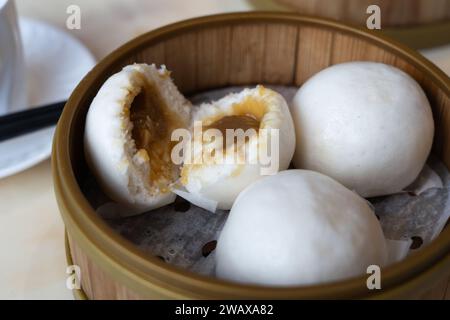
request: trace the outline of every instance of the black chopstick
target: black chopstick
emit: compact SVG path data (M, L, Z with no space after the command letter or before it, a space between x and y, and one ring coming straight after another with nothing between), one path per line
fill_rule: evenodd
M59 102L18 112L5 115L0 117L0 141L2 141L45 128L56 124L61 114L66 102Z

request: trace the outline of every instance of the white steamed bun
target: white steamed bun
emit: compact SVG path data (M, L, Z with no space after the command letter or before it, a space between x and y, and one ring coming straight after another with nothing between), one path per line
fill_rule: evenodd
M218 277L244 283L284 286L307 285L334 281L365 274L369 265L383 266L387 258L386 242L378 220L365 200L329 177L316 172L303 170L287 170L257 181L244 190L236 200L218 240L216 251L216 273Z
M278 93L262 86L251 89L245 89L238 93L230 94L217 101L200 105L198 109L193 115L193 121L201 121L204 127L216 128L216 124L220 123L222 130L226 128L232 129L237 123L232 123L236 118L244 116L244 126L249 127L255 126L256 135L252 135L245 144L246 148L242 153L237 152L231 143L225 150L226 157L238 159L239 157L244 156L241 162L236 161L227 163L213 162L198 164L184 164L181 173L181 182L190 194L190 196L200 200L196 204L205 208L201 203L208 202L214 202L219 209L230 209L234 201L241 191L250 184L266 174L260 169L269 167L277 161L278 165L271 174L288 168L295 149L295 133L292 119L285 99ZM268 150L272 141L276 141L279 147L278 153L273 149L271 165L266 166L258 155L262 145L269 145ZM203 150L208 146L214 145L217 141L203 143ZM259 129L267 129L268 135L259 134ZM196 153L194 149L194 157L201 157L201 153L198 148ZM271 133L271 129L276 129L279 135L277 137ZM237 128L241 128L238 124Z
M168 186L179 178L179 169L173 163L170 156L171 132L177 128L188 128L190 119L190 103L181 95L172 81L169 73L163 65L159 70L154 65L137 64L126 67L121 71L111 76L102 86L91 104L87 115L84 139L85 154L89 165L105 193L119 204L125 206L124 215L134 214L163 206L174 201L175 197Z
M330 176L365 197L385 195L398 192L413 182L423 167L432 146L434 126L430 105L423 91L416 81L399 69L385 64L370 62L350 62L332 66L316 74L301 87L294 98L291 110L296 129L297 143L294 159L295 168L314 170Z

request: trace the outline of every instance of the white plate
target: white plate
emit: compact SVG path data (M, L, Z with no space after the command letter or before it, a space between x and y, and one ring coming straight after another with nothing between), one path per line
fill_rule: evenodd
M30 106L40 106L51 103L67 100L73 90L86 73L95 65L95 59L86 47L76 38L64 31L46 23L26 18L20 18L19 22L25 57L28 94L28 101ZM29 168L50 156L54 127L50 127L0 143L0 178L8 176Z

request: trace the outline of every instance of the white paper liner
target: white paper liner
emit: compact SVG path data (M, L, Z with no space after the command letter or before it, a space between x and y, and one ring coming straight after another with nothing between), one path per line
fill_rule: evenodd
M414 184L417 186L414 193L408 192L400 193L388 196L369 199L375 210L376 215L378 216L386 238L393 240L409 240L414 237L420 237L423 242L422 247L428 244L439 235L449 218L450 214L450 184L447 178L448 171L444 172L444 176L439 176L432 166L437 163L433 160L428 162L428 166L426 166ZM437 187L436 179L435 175L437 175L442 183L442 187Z
M434 171L426 164L425 165L415 182L409 186L405 188L405 191L414 193L418 195L427 190L431 188L443 188L443 183L441 179L438 174Z
M214 213L216 212L218 204L219 203L213 200L209 199L208 199L197 194L188 192L185 188L181 187L175 187L171 189L173 193L185 199L191 203L199 207Z
M146 212L141 210L133 208L128 207L111 201L112 202L107 202L99 206L96 210L96 211L102 218L107 219L117 219L121 218L135 215L140 214Z
M386 239L387 246L388 252L388 259L386 265L390 265L394 263L398 262L404 259L408 254L410 250L410 247L413 241L411 239L403 240L392 240Z

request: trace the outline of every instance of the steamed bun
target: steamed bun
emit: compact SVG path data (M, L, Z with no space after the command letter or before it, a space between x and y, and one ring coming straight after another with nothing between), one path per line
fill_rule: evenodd
M294 98L291 112L295 125L297 140L296 151L293 159L296 168L315 170L330 176L365 197L379 196L399 192L414 181L424 165L432 146L434 126L430 105L424 92L415 80L401 70L385 64L370 62L350 62L332 66L316 74L301 87Z
M171 80L169 71L163 66L158 69L155 65L135 64L127 66L109 78L102 86L91 104L87 114L84 138L85 153L87 162L105 193L114 201L124 207L123 215L132 215L163 206L174 201L176 196L170 189L170 185L179 178L179 169L171 160L171 134L174 129L189 127L191 104L182 95Z
M244 190L238 197L231 210L229 217L219 238L216 250L216 273L218 277L244 283L283 286L306 285L333 281L365 274L369 265L383 266L387 258L386 242L378 220L364 199L327 176L316 172L303 170L287 170L257 181Z
M250 89L245 89L238 93L233 93L226 96L217 101L201 104L193 114L193 121L200 121L206 130L209 128L221 130L225 139L227 129L255 130L255 134L250 135L239 151L233 142L219 140L203 141L203 148L193 152L193 158L202 157L204 149L225 145L223 152L224 161L212 161L199 164L185 162L181 172L181 181L190 195L208 202L214 202L219 209L229 210L239 193L250 184L265 175L262 168L270 169L274 171L266 174L273 174L281 170L287 169L292 159L295 147L295 133L294 126L287 103L279 93L261 86ZM270 164L263 162L260 156L264 144L270 152ZM279 147L279 150L271 150L271 141L276 142ZM260 133L260 129L266 129L267 135ZM197 205L205 207L201 200ZM274 130L278 135L274 136Z

